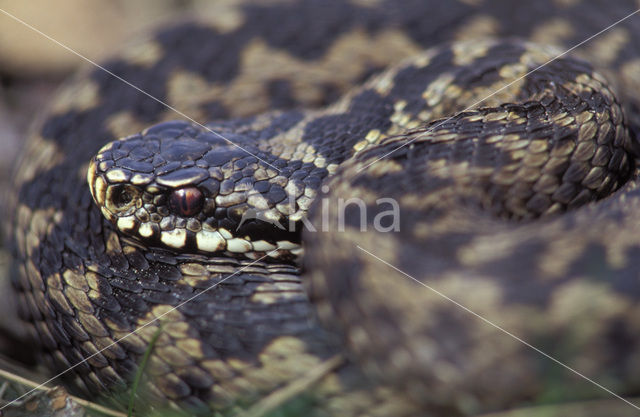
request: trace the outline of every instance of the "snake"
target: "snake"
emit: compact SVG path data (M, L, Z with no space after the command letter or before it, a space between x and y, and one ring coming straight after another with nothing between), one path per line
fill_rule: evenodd
M640 289L637 258L640 254L640 194L637 169L640 83L640 25L634 0L540 0L532 3L495 0L316 0L238 1L220 3L211 13L179 19L131 43L99 65L78 71L37 118L18 159L7 206L7 237L13 252L11 279L27 341L38 348L44 366L74 392L124 407L128 399L111 393L126 392L136 374L142 382L135 394L137 412L218 415L392 416L476 416L541 405L564 407L590 400L612 401L608 410L631 416L636 406L621 397L640 393ZM578 412L558 415L589 415L597 406Z

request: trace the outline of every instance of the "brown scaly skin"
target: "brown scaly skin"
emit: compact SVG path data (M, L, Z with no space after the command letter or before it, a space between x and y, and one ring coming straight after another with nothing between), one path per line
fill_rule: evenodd
M377 2L307 1L239 5L234 12L168 28L106 63L108 69L229 137L292 165L296 160L314 164L319 180L301 184L291 177L266 174L263 180L292 191L303 215L326 177L331 199L359 196L372 207L378 197L395 197L404 211L400 233L354 232L354 217L347 217L347 233L305 233L305 276L291 261L260 261L155 241L153 250L128 227L124 235L95 205L86 181L90 161L106 143L176 117L174 113L99 70L80 75L64 89L29 142L16 172L10 237L15 248L14 280L21 306L21 315L53 371L65 369L197 294L201 296L162 317L162 333L154 347L145 379L146 394L179 409L216 410L228 415L253 406L272 393L288 392L328 363L334 363L305 392L305 415L471 415L543 401L563 402L606 395L513 340L404 277L392 277L385 266L357 248L357 244L597 380L622 394L638 393L635 250L637 246L633 131L637 131L638 19L629 19L575 53L602 72L568 57L483 101L481 110L463 114L428 132L425 124L451 116L551 58L556 50L519 41L482 42L478 39L516 37L561 48L572 46L635 10L635 2L468 2ZM157 321L80 365L67 375L68 385L91 395L127 384L159 325ZM339 338L328 335L317 322L302 281L307 277L321 317L339 330ZM272 214L287 217L292 213L279 209L281 192L267 198ZM360 172L369 163L412 138L415 143ZM257 181L260 165L256 161L244 175ZM372 72L391 66L390 70L357 88ZM223 178L231 180L235 168L221 168ZM426 48L466 39L474 42L449 44L422 53ZM538 184L531 193L522 184Z

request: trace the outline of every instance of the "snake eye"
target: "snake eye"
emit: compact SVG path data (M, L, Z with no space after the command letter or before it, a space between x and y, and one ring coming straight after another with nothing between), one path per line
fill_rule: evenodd
M202 207L204 199L202 192L194 187L189 187L176 190L171 193L169 200L170 209L175 213L183 217L192 216L198 213Z

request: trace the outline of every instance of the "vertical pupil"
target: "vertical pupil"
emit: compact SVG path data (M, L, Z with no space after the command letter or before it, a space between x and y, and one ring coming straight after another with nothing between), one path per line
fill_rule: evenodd
M203 197L202 193L196 187L190 187L188 188L179 189L172 192L169 202L170 208L173 212L182 216L191 216L198 213L202 207Z

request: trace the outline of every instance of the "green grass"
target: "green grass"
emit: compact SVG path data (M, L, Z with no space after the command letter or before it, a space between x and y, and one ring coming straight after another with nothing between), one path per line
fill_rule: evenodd
M128 417L133 417L136 396L138 392L140 382L144 373L148 361L158 339L162 332L162 322L156 331L153 335L151 340L145 351L141 361L136 372L130 392L129 396L128 409L127 413Z

